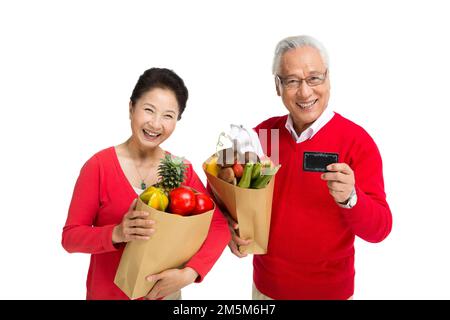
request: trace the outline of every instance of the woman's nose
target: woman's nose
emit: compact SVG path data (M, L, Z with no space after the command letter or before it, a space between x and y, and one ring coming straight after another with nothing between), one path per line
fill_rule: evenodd
M160 130L162 126L162 123L160 117L157 115L155 115L148 121L149 125L155 130Z

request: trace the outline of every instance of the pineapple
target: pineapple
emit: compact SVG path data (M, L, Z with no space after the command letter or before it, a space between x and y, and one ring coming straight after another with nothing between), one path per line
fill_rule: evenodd
M184 162L184 158L178 157L173 156L167 153L162 160L158 168L158 173L160 181L158 182L157 187L161 188L167 194L173 189L179 187L184 180L187 166Z
M179 187L184 180L187 166L184 162L183 158L176 157L166 154L164 158L161 161L158 170L159 181L156 185L148 187L140 196L141 200L146 204L153 208L161 211L165 211L169 203L169 197L168 199L169 192L175 188Z

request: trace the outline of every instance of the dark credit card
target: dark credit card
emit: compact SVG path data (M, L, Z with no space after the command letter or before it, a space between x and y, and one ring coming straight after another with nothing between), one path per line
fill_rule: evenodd
M330 164L338 162L338 153L312 152L304 152L303 165L303 171L320 172L325 172L329 171L325 168Z

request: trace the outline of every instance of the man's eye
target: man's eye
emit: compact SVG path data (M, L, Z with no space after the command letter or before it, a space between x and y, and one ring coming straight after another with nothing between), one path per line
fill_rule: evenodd
M306 79L306 81L307 83L312 84L318 84L322 82L323 81L323 77L319 76L311 76Z
M145 108L145 111L152 113L153 113L153 110L149 108Z
M300 82L296 79L286 79L285 83L288 85L294 85Z
M173 116L171 115L166 115L164 116L168 119L173 119Z

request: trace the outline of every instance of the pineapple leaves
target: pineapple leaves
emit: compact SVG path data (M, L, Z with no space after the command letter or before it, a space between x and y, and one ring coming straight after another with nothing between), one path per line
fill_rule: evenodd
M167 153L162 160L158 168L158 173L160 180L159 184L166 192L170 192L173 189L179 187L183 182L185 178L185 174L187 166L184 162L184 158L173 156Z

